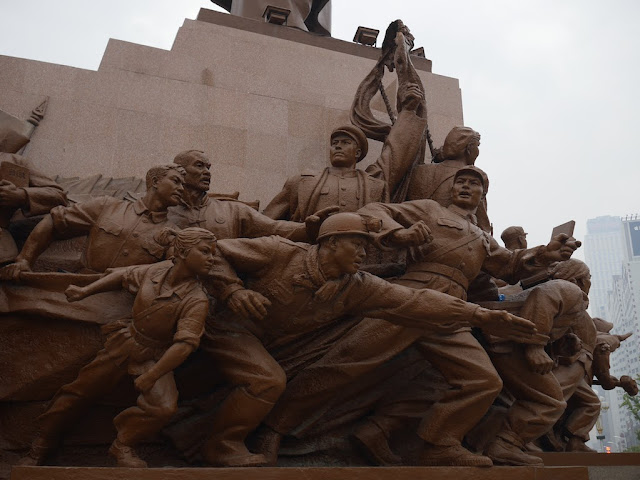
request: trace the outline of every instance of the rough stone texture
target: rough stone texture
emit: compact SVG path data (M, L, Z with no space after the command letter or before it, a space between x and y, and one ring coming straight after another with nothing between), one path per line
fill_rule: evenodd
M545 452L535 454L544 460L545 465L552 466L569 466L573 465L594 466L636 466L640 478L640 453L616 453L608 454L598 453L566 452L558 453Z
M595 467L588 467L589 473L589 480L640 480L640 466L627 466L605 467L601 466Z
M241 191L241 200L260 200L263 207L281 188L286 178L305 169L321 169L328 164L329 134L333 128L348 121L348 114L357 86L372 67L380 50L202 9L198 20L185 20L170 51L114 40L109 42L97 72L0 55L0 109L24 119L46 96L51 97L46 115L25 152L46 174L83 177L101 173L107 176L142 176L151 165L170 162L177 152L193 148L204 150L214 162L212 191ZM430 60L413 58L426 89L430 126L435 145L440 146L450 128L463 123L460 91L457 79L432 74ZM388 74L383 81L394 104L395 100L395 74ZM381 150L381 143L370 141L369 159L375 159ZM379 95L375 100L382 119L388 119ZM368 166L366 158L360 168Z
M175 469L137 469L38 467L13 467L10 480L110 480L116 477L121 480L180 480L184 479L195 480L215 478L222 480L298 480L302 478L306 480L395 480L399 478L407 480L588 480L587 467L564 467L546 468L524 467L497 467L486 469L467 467L457 467L453 468L441 467L423 468L419 467L303 468L247 468L233 469L229 468Z

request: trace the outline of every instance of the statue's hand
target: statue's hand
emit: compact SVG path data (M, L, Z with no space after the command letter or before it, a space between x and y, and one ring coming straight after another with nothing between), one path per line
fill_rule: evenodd
M581 246L581 242L563 233L555 236L545 248L545 258L550 262L568 260L577 249Z
M154 385L157 379L152 376L149 371L139 376L138 376L134 382L134 385L137 390L141 392L146 392L150 390Z
M68 302L73 302L78 301L83 299L87 296L84 288L76 285L70 285L64 292L67 298Z
M520 343L527 343L536 332L535 325L528 320L511 314L503 310L491 310L483 308L478 308L471 321L472 325L478 327L485 333L514 341Z
M620 377L620 385L625 391L628 395L632 396L636 396L638 393L638 386L636 381L629 376L625 375Z
M543 374L547 374L551 372L554 366L554 362L545 351L543 345L525 345L525 356L530 368L534 373Z
M0 183L0 206L17 207L22 207L28 204L26 192L23 188L19 188L9 181L3 180Z
M399 96L403 109L415 112L425 101L425 97L424 93L417 84L413 83L409 83L406 87L400 87Z
M319 231L321 225L326 218L330 215L339 211L339 206L331 206L320 210L309 216L305 219L305 223L308 240L311 242L315 242L317 238Z
M267 314L267 307L271 306L271 302L265 297L259 293L251 290L242 289L240 290L236 290L227 300L227 304L233 312L245 318L250 319L252 318L260 320L264 318Z
M433 240L430 230L426 224L421 220L408 228L395 231L390 237L389 242L390 246L400 248L404 247L417 246L429 243Z
M20 281L20 277L23 272L30 272L31 268L28 261L24 260L17 260L16 262L8 265L0 269L0 280Z

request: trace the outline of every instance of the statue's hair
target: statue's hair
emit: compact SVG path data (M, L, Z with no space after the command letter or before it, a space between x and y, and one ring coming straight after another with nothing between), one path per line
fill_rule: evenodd
M181 230L165 227L155 236L155 240L160 244L164 246L171 246L174 250L174 255L184 255L188 254L189 250L203 240L211 242L217 241L216 236L208 230L196 227L192 227Z
M551 266L550 275L555 279L561 279L569 281L573 281L588 277L590 273L588 266L582 261L575 259L568 259L568 260L555 263Z
M188 166L195 158L202 157L206 158L206 157L203 151L199 150L191 149L193 150L188 150L178 153L174 158L173 162L183 167Z
M452 128L445 139L444 144L441 148L435 150L434 156L432 162L435 163L440 163L445 160L455 158L467 149L472 140L480 140L480 134L474 130L468 127L457 126Z
M154 180L158 181L162 180L171 170L177 171L184 179L186 172L183 167L175 164L166 164L164 165L159 165L152 167L147 171L146 178L146 187L148 191L153 185Z

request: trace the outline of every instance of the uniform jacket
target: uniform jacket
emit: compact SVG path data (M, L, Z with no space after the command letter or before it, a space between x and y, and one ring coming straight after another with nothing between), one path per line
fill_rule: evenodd
M420 220L424 221L431 231L433 241L425 245L409 249L407 263L407 272L402 278L423 283L425 288L432 288L466 300L466 291L470 282L482 271L511 283L538 270L541 266L536 259L541 247L524 250L510 251L500 246L493 237L478 227L476 217L454 205L445 208L433 200L416 200L397 204L387 204L377 203L368 205L359 210L359 213L382 219L382 229L378 240L384 244L386 237L397 230L409 227Z
M434 163L419 165L414 168L412 172L407 194L407 200L431 199L437 201L441 206L447 207L452 204L451 190L453 185L456 172L461 168L457 165L451 165L450 162L445 161L441 163ZM485 196L478 207L476 214L478 226L487 232L491 232L491 225L487 213L487 202ZM488 185L488 178L485 177L485 185Z
M223 240L218 242L218 247L226 260L244 281L244 287L260 293L269 299L272 304L265 319L242 324L241 328L249 330L270 347L286 343L326 325L346 315L353 314L378 318L409 327L426 328L439 322L447 322L453 320L466 321L473 316L478 307L455 298L430 290L416 290L387 282L366 272L359 272L353 275L345 275L340 279L327 281L318 264L318 246L292 242L277 236L252 239Z
M291 177L287 180L281 192L276 195L262 213L275 219L288 219L301 222L308 216L323 208L337 204L341 211L354 211L371 202L387 202L390 198L415 160L420 144L426 121L409 110L403 110L387 138L384 144L379 159L364 170L356 169L351 173L341 174L331 167L318 174L310 172Z
M56 207L50 212L57 234L67 237L84 235L88 234L88 238L83 254L83 263L87 269L97 272L103 272L108 268L154 263L164 258L166 248L155 241L155 235L165 227L176 227L168 221L166 212L150 212L141 198L134 202L107 197L99 197L68 207Z
M173 343L182 342L188 344L194 350L198 347L204 328L205 320L209 310L207 297L198 281L194 277L168 290L163 288L164 281L173 264L170 260L150 265L127 267L123 280L123 287L136 296L134 302L131 317L104 326L103 331L109 335L105 343L105 349L117 364L129 359L129 374L141 374L148 368L149 362L155 363Z

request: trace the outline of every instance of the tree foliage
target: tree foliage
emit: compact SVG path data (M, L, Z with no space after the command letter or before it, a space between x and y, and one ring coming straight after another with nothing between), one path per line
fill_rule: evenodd
M620 405L620 407L624 407L628 409L631 413L634 418L640 423L640 396L631 396L625 392L623 396L623 401ZM635 431L636 437L640 442L640 430ZM640 375L636 375L636 381L640 384Z

